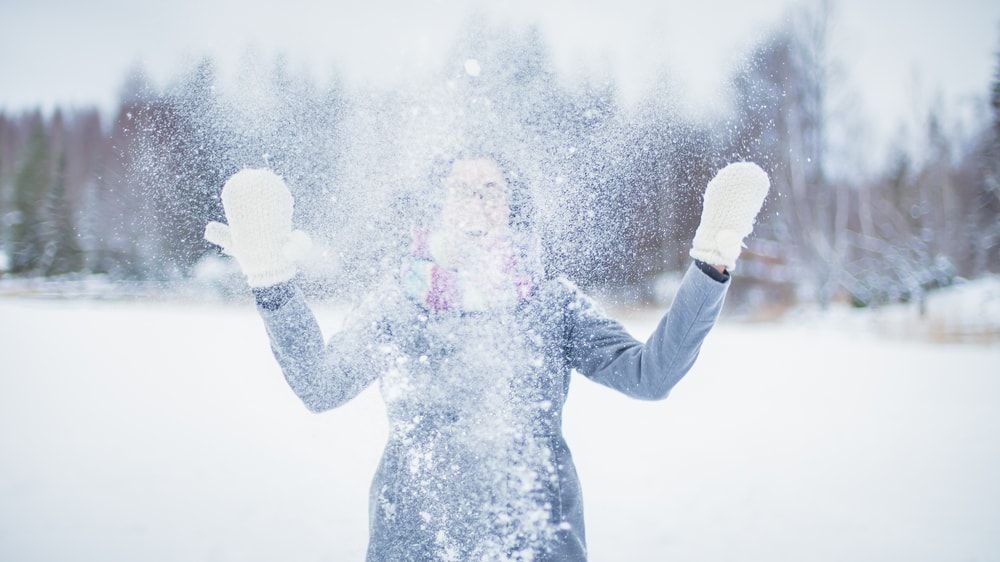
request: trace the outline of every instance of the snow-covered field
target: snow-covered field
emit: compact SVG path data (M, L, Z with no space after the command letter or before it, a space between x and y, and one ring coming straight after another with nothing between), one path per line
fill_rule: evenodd
M800 314L771 324L725 320L709 338L697 366L665 402L636 402L578 377L565 412L565 430L583 482L592 561L1000 561L1000 343L995 301L970 307L969 316L992 310L984 322L993 335L974 343L941 342L947 330L905 312ZM362 561L366 544L367 487L381 451L385 427L380 399L374 387L342 409L318 415L308 413L287 388L270 354L263 328L251 306L204 302L62 300L5 296L0 307L0 561ZM638 336L651 330L657 311L641 311L622 318ZM963 312L958 303L929 309L931 319ZM336 327L336 309L318 311L326 330Z

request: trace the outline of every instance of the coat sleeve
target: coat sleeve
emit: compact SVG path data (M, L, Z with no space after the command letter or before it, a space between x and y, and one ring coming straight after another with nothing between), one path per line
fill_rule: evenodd
M362 329L346 330L333 336L328 343L324 343L322 332L301 291L290 282L280 288L279 304L269 303L258 296L257 308L264 322L273 353L288 384L309 410L320 412L340 406L356 396L379 376L377 338ZM374 325L370 331L374 334Z
M601 313L593 302L579 294L570 301L569 309L568 355L571 367L590 379L636 398L653 400L666 398L670 391L692 367L699 353L702 343L718 318L730 282L715 280L693 263L686 272L671 307L645 343L640 342L627 333L622 325Z

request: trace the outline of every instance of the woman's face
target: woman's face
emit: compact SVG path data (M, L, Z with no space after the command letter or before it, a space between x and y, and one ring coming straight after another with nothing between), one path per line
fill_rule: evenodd
M510 211L506 193L507 186L500 168L493 160L485 159L474 159L456 160L449 174L444 181L445 195L441 213L442 226L469 237L481 237L503 235L509 231L508 223Z

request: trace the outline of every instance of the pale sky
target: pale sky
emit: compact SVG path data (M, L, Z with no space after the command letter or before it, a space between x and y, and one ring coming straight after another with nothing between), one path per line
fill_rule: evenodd
M112 0L0 0L0 110L11 111L34 107L97 105L113 109L127 69L140 62L157 85L177 76L197 58L212 54L226 72L250 46L266 57L279 53L321 82L336 66L349 83L389 85L437 68L456 33L474 7L500 21L538 24L560 68L569 73L580 67L613 72L626 97L642 91L650 79L667 69L684 95L681 104L703 114L715 112L719 93L737 61L761 36L787 18L791 10L813 0L702 0L698 2L666 0L370 0L364 3L353 0L175 0L171 2ZM853 103L848 112L868 127L870 137L881 140L895 133L900 123L923 114L936 98L954 113L967 111L987 97L1000 49L1000 2L985 0L916 1L894 0L832 0L831 58L843 71L836 84Z

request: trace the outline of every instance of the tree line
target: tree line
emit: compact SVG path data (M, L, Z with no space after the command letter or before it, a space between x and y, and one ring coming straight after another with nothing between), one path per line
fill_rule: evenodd
M1000 59L993 85L984 85L993 105L989 121L962 139L951 135L939 109L928 112L919 155L901 144L880 172L847 179L829 173L832 151L829 129L838 117L829 106L831 83L824 15L789 20L758 44L732 77L733 112L705 121L692 118L676 107L669 87L651 89L637 105L625 107L612 80L581 79L573 83L555 70L540 31L487 25L456 44L438 77L439 91L430 97L409 91L350 90L336 82L320 87L308 77L293 75L283 60L248 62L235 93L221 93L219 71L210 59L199 62L165 88L154 88L137 72L127 77L117 112L111 119L94 109L0 113L0 276L33 277L105 275L114 280L181 280L191 275L199 261L217 252L201 239L205 222L223 219L218 195L225 178L247 165L267 165L287 178L296 198L297 220L317 236L338 266L312 275L340 280L342 286L366 282L395 246L400 208L421 191L400 186L414 181L414 159L433 160L433 147L488 136L492 144L519 147L509 152L538 189L545 222L547 254L553 268L590 287L626 287L633 298L647 298L657 277L682 270L699 214L701 193L714 171L731 160L758 161L772 176L773 191L740 266L743 296L756 302L849 299L864 306L914 298L959 278L1000 272ZM471 56L488 72L471 76L464 64Z

